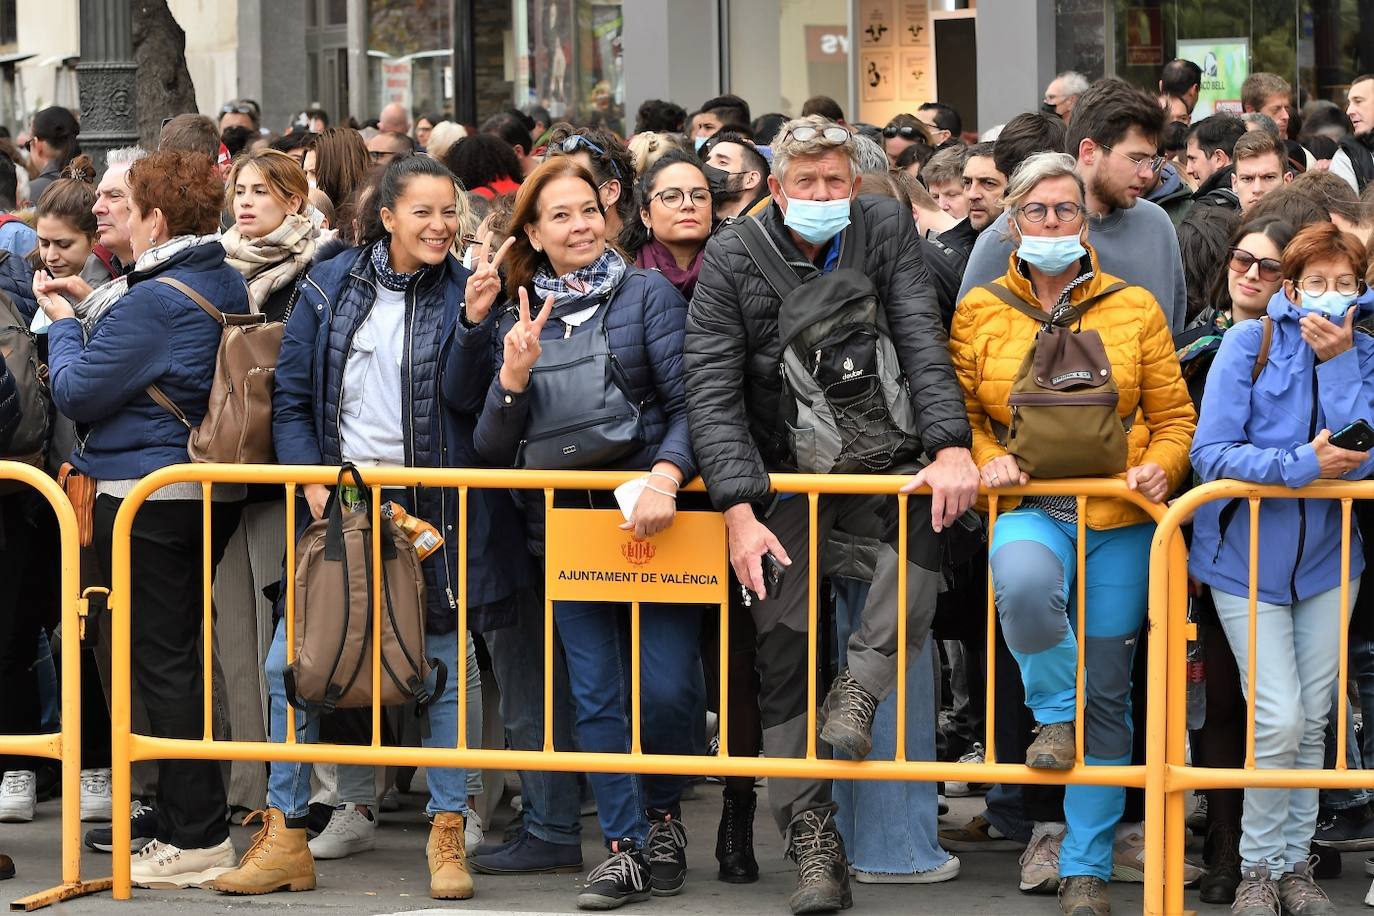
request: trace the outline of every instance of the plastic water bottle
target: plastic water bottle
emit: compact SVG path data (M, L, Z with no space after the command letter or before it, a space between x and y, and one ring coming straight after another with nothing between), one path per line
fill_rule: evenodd
M1189 642L1187 654L1187 728L1191 731L1199 730L1203 725L1206 717L1206 688L1202 630L1198 627L1196 638Z

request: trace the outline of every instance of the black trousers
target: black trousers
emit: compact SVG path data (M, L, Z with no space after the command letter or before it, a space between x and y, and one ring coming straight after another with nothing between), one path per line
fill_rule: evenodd
M31 494L17 493L0 497L0 596L0 734L11 735L38 734L41 730L40 713L35 666L39 633L43 624L42 615L28 598L28 587L37 533L32 521L33 506ZM0 756L0 771L33 769L38 761L32 758Z
M202 565L202 504L198 501L149 501L138 510L132 529L131 564L131 647L133 687L146 705L152 737L199 739L203 736L203 684L200 649L203 598ZM159 762L156 806L160 821L157 839L184 849L213 847L227 839L226 794L218 761L164 760ZM111 556L113 525L121 500L103 494L97 498L94 515L94 543L105 575L112 577ZM215 504L212 520L211 561L217 565L238 522L238 504Z

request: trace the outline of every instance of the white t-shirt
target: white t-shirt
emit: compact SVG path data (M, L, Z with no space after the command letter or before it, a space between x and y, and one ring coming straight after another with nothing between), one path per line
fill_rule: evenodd
M406 306L405 294L379 286L377 298L369 315L355 334L345 365L340 426L342 460L363 465L405 465L405 453L402 404Z

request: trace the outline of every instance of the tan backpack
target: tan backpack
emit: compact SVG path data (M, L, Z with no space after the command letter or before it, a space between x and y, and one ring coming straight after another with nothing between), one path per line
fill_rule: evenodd
M355 465L343 465L323 518L310 524L298 542L294 615L294 660L285 676L286 695L292 706L310 705L326 712L335 708L364 707L372 705L373 567L371 495ZM442 661L425 657L426 590L420 561L410 539L384 517L381 535L381 651L380 705L396 705L414 699L422 710L443 691L448 671ZM339 493L348 477L361 495L361 506L351 510L343 507Z
M185 425L190 433L187 449L192 461L200 463L240 463L269 464L275 461L271 426L274 376L284 331L284 322L269 322L263 314L225 314L209 303L201 294L175 278L158 276L157 281L179 290L215 320L223 328L206 415L199 427L193 427L181 409L154 384L145 389L151 398Z
M1127 470L1129 421L1123 421L1116 412L1120 397L1100 333L1080 328L1084 313L1102 299L1127 287L1120 281L1070 308L1056 323L1049 314L1026 303L1009 290L996 284L985 284L982 288L1042 324L1016 376L1009 399L1010 426L994 430L1022 470L1033 479L1111 476Z

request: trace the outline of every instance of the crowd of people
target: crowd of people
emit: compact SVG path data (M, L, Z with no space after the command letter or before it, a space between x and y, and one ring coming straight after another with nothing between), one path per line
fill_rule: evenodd
M385 742L454 747L463 690L468 745L541 750L549 714L556 749L614 753L708 755L724 672L732 757L806 755L810 562L824 583L817 728L825 752L857 760L896 753L899 579L906 589L906 758L980 762L989 715L1001 759L1048 770L1142 762L1147 573L1153 523L1135 500L1004 496L989 538L984 493L1044 478L1116 476L1145 503L1161 504L1194 483L1226 478L1301 488L1320 478L1365 479L1374 468L1374 303L1368 247L1374 226L1374 76L1356 79L1347 106L1301 101L1278 75L1251 74L1238 112L1193 119L1201 71L1174 60L1155 91L1067 72L1047 85L1040 108L974 137L951 106L932 101L881 126L850 122L834 99L813 97L794 118L721 95L690 112L669 101L645 102L631 137L512 108L473 128L390 104L373 124L338 126L314 109L280 135L265 129L252 99L165 121L156 150L115 149L96 172L71 111L43 109L20 146L0 140L0 289L28 348L0 363L0 455L92 481L95 495L82 584L109 584L116 513L143 476L189 459L188 435L207 415L225 314L281 322L270 431L277 461L294 465L607 469L643 472L622 510L629 538L647 539L672 527L679 510L723 513L732 575L729 608L644 604L639 621L641 730L633 729L627 603L554 601L554 670L544 671L544 492L469 491L465 567L454 543L460 501L444 489L390 488L386 497L445 539L423 558L425 652L444 671L419 717L387 713ZM1207 714L1188 724L1194 764L1235 768L1245 761L1246 672L1255 665L1255 762L1262 767L1330 767L1343 728L1350 767L1374 766L1374 733L1355 718L1374 697L1374 597L1359 588L1374 517L1316 499L1261 504L1255 658L1250 658L1249 514L1237 503L1210 503L1192 522L1189 567ZM133 520L131 614L135 731L173 739L202 737L202 588L214 589L215 735L252 740L349 743L370 741L368 711L297 702L283 619L287 504L277 488L215 485L208 525L199 484L170 484L151 496ZM1020 849L1018 889L1057 897L1066 916L1109 914L1109 882L1144 880L1141 793L1116 787L768 779L767 804L796 869L793 914L849 908L855 883L935 883L959 877L959 854ZM413 770L165 759L135 772L133 882L247 895L316 887L315 861L364 854ZM580 813L592 802L607 854L589 869L576 903L594 911L687 891L686 776L520 772L520 811L502 839L483 833L502 791L473 770L427 769L431 896L498 895L501 877L583 870ZM1249 789L1202 792L1188 822L1204 849L1184 878L1240 916L1322 916L1336 911L1316 880L1339 869L1339 853L1374 849L1374 814L1367 791ZM38 733L55 727L56 522L31 493L0 489L0 734ZM83 648L81 819L111 821L108 622L96 618ZM716 835L720 881L757 882L755 779L726 777ZM899 474L909 517L884 497L828 496L818 504L770 489L770 472ZM50 767L15 756L0 760L0 822L27 822L55 787ZM351 499L346 487L303 486L297 494L295 537ZM1348 620L1353 711L1333 722L1342 628ZM995 705L984 708L987 589L997 608ZM963 825L939 824L945 796L986 795L986 810ZM555 508L618 508L610 492L557 491ZM483 689L495 686L503 729L483 731ZM248 850L235 850L230 824L261 821ZM1085 656L1083 735L1075 723L1080 642ZM113 828L99 826L85 843L112 852ZM1340 542L1352 538L1349 582L1341 582ZM466 596L468 632L458 632L458 595ZM678 491L700 476L706 495Z

